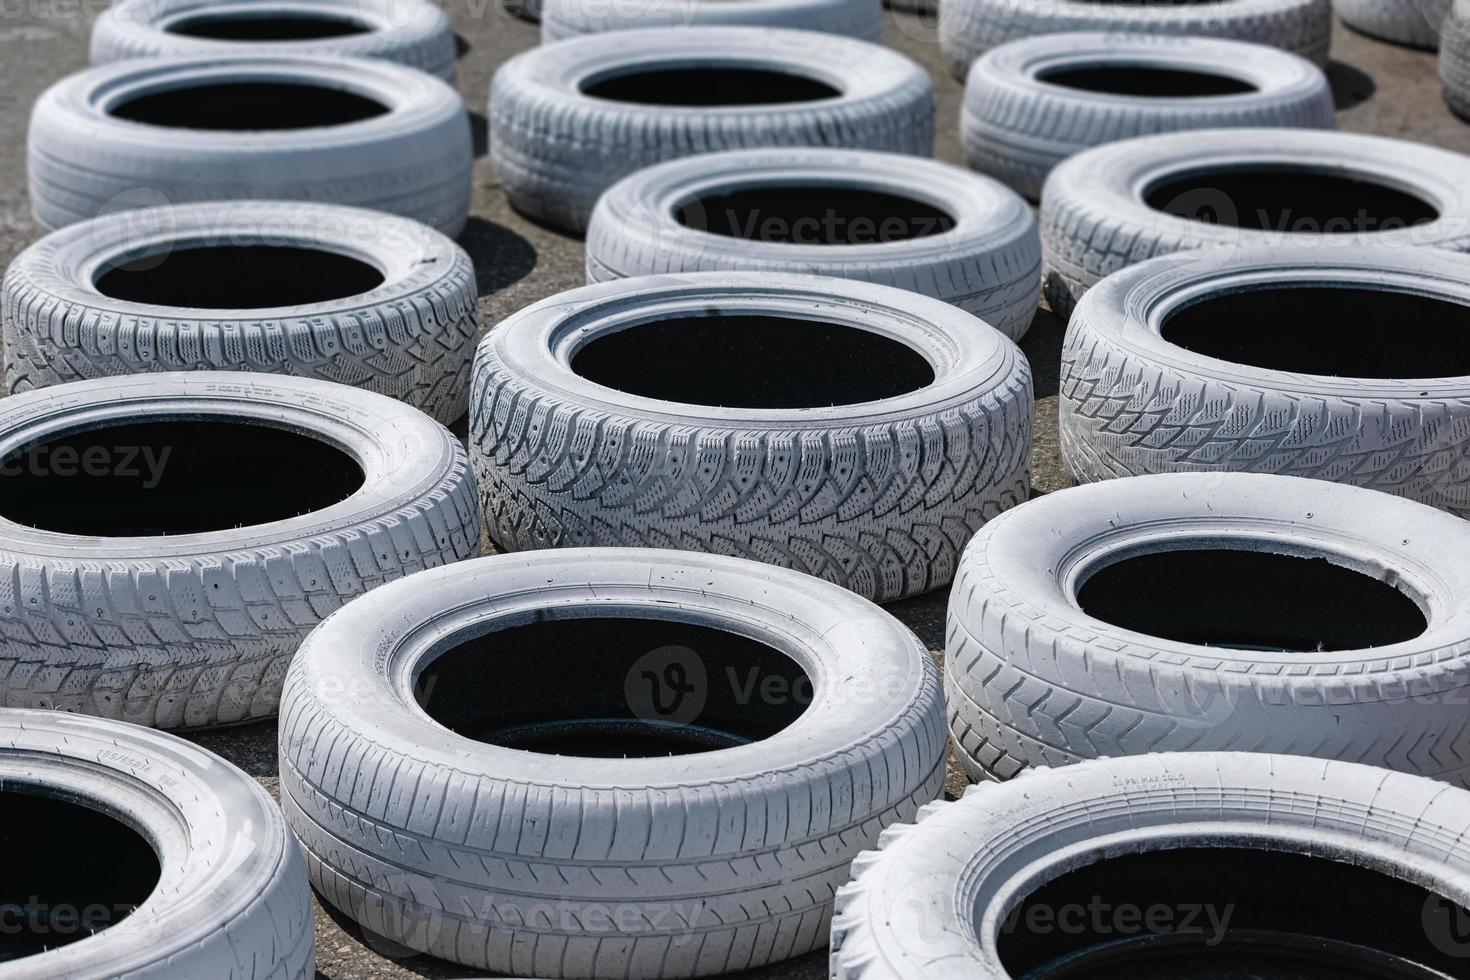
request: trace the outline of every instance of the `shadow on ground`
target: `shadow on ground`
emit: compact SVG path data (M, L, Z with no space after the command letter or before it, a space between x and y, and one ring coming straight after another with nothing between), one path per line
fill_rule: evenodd
M1375 94L1377 87L1372 77L1358 68L1338 60L1331 60L1326 71L1336 109L1340 110L1352 108L1365 102Z
M488 121L485 114L471 110L467 113L471 129L473 154L476 159L488 156L489 146Z
M468 221L458 241L469 255L475 267L477 291L480 298L519 282L536 267L537 252L530 242L519 234L502 225L472 216Z

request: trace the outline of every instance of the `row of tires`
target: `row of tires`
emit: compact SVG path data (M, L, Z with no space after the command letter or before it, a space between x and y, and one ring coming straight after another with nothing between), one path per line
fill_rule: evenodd
M925 293L958 309L922 307L924 320L954 334L976 331L968 312L1017 340L1036 311L1039 269L1052 309L1074 314L1062 363L1062 443L1071 471L1081 480L1180 469L1254 469L1358 482L1463 513L1466 477L1459 467L1463 371L1434 332L1462 316L1461 261L1448 253L1470 246L1470 168L1459 154L1376 137L1302 130L1240 129L1154 135L1091 148L1058 165L1045 183L1039 228L1018 196L982 176L912 157L830 149L733 151L669 161L626 178L601 197L588 230L587 271L594 303L639 308L644 287L617 280L692 270L812 271ZM244 202L134 211L76 224L47 236L11 264L2 294L7 389L16 392L87 378L195 368L283 372L354 384L399 398L448 423L466 412L477 286L470 258L449 239L415 223L337 207ZM668 500L647 492L654 464L640 457L597 478L644 489L626 499L587 483L579 467L559 444L564 411L586 421L588 400L638 433L661 431L666 402L701 402L666 423L744 429L741 417L709 409L698 371L634 378L623 363L664 344L648 326L583 353L578 385L625 390L615 396L544 394L555 369L543 359L507 367L500 340L485 345L472 425L487 457L522 477L508 483L487 471L492 528L508 544L673 542L685 533L669 499L723 493L718 478L704 491L673 483ZM832 405L833 425L850 425L859 414L839 406L896 398L948 363L923 340L902 341L921 353L907 377L878 378L840 360L859 334L829 326L804 334L807 354L768 378L769 391L727 392L722 403L739 409ZM1424 318L1425 345L1385 334L1374 319L1410 301ZM699 366L721 349L713 333L685 331L681 356ZM946 582L923 573L911 581L858 587L865 595L889 599ZM839 320L866 301L857 282L829 287ZM779 507L736 486L743 522ZM747 296L730 307L764 317L785 316ZM802 197L817 187L836 205L823 215ZM877 323L903 303L883 300L864 316ZM1356 341L1335 344L1317 313L1331 305L1331 329ZM1009 464L992 474L1000 485L1018 486ZM569 510L550 487L567 488L578 504ZM768 358L750 332L748 358ZM1337 377L1376 378L1372 391ZM803 515L813 499L798 495L790 506ZM538 321L526 310L505 325ZM933 408L932 392L907 399ZM844 478L866 479L855 463Z
M1014 338L1026 328L1032 232L1022 206L983 182L933 163L862 161L795 147L832 142L922 156L933 141L929 78L907 59L848 38L720 27L684 32L649 31L565 41L513 58L497 72L491 103L492 156L512 203L529 215L589 234L589 278L713 268L815 270L916 288L983 316ZM1048 301L1065 316L1088 286L1126 263L1165 252L1216 244L1364 242L1461 248L1465 239L1462 158L1426 147L1355 136L1259 128L1331 127L1330 94L1321 71L1288 54L1206 39L1056 35L1001 48L976 63L960 125L971 164L1030 196L1041 195ZM467 221L471 146L462 103L450 88L421 73L379 62L244 55L231 61L136 59L82 73L48 90L33 113L29 144L31 193L38 222L54 229L114 210L129 215L148 201L235 198L337 200L404 214L453 236ZM1112 74L1174 76L1188 64L1198 79L1244 83L1250 92L1180 101L1097 92L1055 83L1056 72ZM268 145L247 134L194 126L243 126L241 119L202 120L201 99L224 99L226 115L260 116L262 91L282 88L303 95L299 111L249 124L283 130ZM816 227L810 243L798 234L809 217L778 198L834 184L853 197L843 229ZM110 243L126 233L147 244L150 226L132 229L122 220L98 227ZM373 96L351 105L313 101L333 86ZM901 180L904 163L921 171L934 190L919 194ZM732 50L782 70L727 69ZM1334 206L1334 192L1364 199L1356 214ZM701 104L677 109L646 104L680 98L693 92ZM770 144L792 148L746 158L735 148ZM710 99L777 103L759 107L705 106ZM883 225L854 240L851 230L876 215ZM730 156L703 155L677 168L670 159L720 149ZM836 81L827 92L810 92L813 74ZM1165 130L1215 129L1171 138Z
M307 200L364 206L414 218L452 236L462 231L467 216L472 142L461 100L451 88L407 66L306 54L317 49L352 54L374 53L424 68L433 57L399 51L374 29L316 42L224 43L211 37L159 48L112 44L116 21L145 20L161 37L186 38L190 23L213 32L270 20L193 3L121 9L99 23L94 53L100 66L66 79L43 95L33 113L28 143L31 196L37 221L47 229L142 205L226 199ZM498 177L518 210L567 230L585 231L599 196L624 177L677 156L758 147L837 146L927 156L932 148L932 85L921 68L898 54L847 36L745 27L694 28L674 33L657 29L575 38L514 57L495 73L489 112L491 151ZM1331 90L1322 71L1287 51L1223 39L1151 34L1151 20L1132 33L1050 33L991 48L970 67L960 128L969 164L1034 199L1054 165L1088 147L1168 131L1247 127L1332 128ZM408 17L415 37L430 33L435 13ZM1133 10L1162 17L1186 8L1143 6ZM317 12L328 20L348 16L330 5ZM242 130L274 132L268 144Z
M612 280L558 295L509 317L480 342L470 369L469 456L440 425L399 401L322 380L238 373L135 374L43 387L0 404L0 449L11 485L4 555L14 566L15 593L3 610L12 652L3 683L7 704L69 708L167 727L198 727L273 714L283 667L306 631L343 601L393 577L477 554L481 521L501 549L636 545L740 556L800 570L885 602L949 584L965 544L986 522L1028 498L1033 408L1031 370L1013 341L956 306L883 285L772 273L691 273ZM1442 340L1461 331L1470 258L1429 249L1189 251L1150 260L1111 275L1081 299L1062 356L1060 423L1063 458L1079 481L1176 471L1285 473L1379 489L1464 516L1470 509L1463 352ZM388 314L378 334L343 330L338 340L365 360L398 353ZM1419 326L1384 336L1385 312L1412 303ZM101 515L84 504L97 485L129 505ZM223 322L213 338L252 345L267 335ZM232 453L245 478L220 470L219 452ZM462 371L469 344L448 356Z
M1183 474L1125 479L1062 491L995 517L968 545L951 598L944 684L923 644L886 612L830 582L741 559L647 548L550 550L450 564L384 584L315 627L289 665L281 698L279 810L249 777L191 744L131 725L58 712L0 709L0 790L10 835L28 845L7 878L42 916L96 887L96 848L104 848L114 895L85 938L35 928L8 951L20 976L312 976L311 886L384 949L422 952L510 976L685 977L756 967L831 944L832 974L843 977L965 977L1030 976L1085 956L1192 958L1209 951L1281 964L1371 962L1458 974L1469 893L1461 836L1470 830L1463 714L1470 530L1456 517L1372 491L1280 476ZM1239 918L1205 934L1170 921L1113 935L1103 926L1057 932L1019 906L1061 907L1088 901L1229 907ZM948 735L972 776L999 780L940 804ZM1313 902L1342 889L1340 915L1302 914Z
M449 19L435 6L416 0L372 0L363 4L331 0L288 11L223 6L200 0L122 0L99 16L91 40L91 59L96 65L136 57L240 53L268 46L287 52L385 58L454 81L455 44ZM1020 38L1062 31L1095 31L1241 38L1292 50L1325 65L1330 32L1330 9L1322 0L1260 0L1246 8L1220 0L1192 5L1190 10L1053 0L1045 9L998 0L950 0L940 22L941 43L961 78L978 53ZM743 0L690 6L657 0L612 5L578 0L555 0L516 7L541 21L543 42L607 30L652 27L755 26L812 30L876 41L881 37L882 11L879 0L784 0L760 4ZM1451 11L1450 0L1401 0L1391 3L1339 0L1332 5L1348 24L1377 37L1419 47L1438 48L1442 23Z
M956 74L962 78L986 52L1023 38L1070 31L1229 38L1275 46L1326 65L1332 7L1355 29L1395 43L1441 50L1441 75L1447 101L1461 114L1470 114L1470 5L1433 0L1388 3L1353 0L1255 0L1250 4L1215 2L1179 6L1100 4L1079 0L1052 0L1043 8L1007 0L950 0L941 9L938 38ZM313 54L384 58L454 81L455 42L449 21L436 6L416 0L374 0L368 3L326 3L285 13L216 6L199 0L133 0L115 5L98 19L90 50L94 64L151 56L222 56L252 53ZM543 40L553 41L614 29L719 26L775 27L818 31L878 41L882 25L880 0L781 0L777 3L743 0L697 5L651 0L635 5L556 0L548 5L532 3L524 11L542 19Z

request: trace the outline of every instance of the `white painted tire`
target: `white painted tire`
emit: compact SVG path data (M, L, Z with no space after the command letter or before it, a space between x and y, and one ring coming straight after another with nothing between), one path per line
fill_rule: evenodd
M540 47L513 57L498 69L492 82L490 105L491 155L498 178L516 209L568 231L584 231L598 197L610 186L635 171L669 159L720 150L776 146L837 146L930 156L933 142L932 82L923 68L896 52L855 39L817 32L733 27L604 32ZM791 77L791 86L816 86L838 93L773 104L663 105L590 96L583 89L614 78L629 79L661 70L751 70Z
M1453 977L1462 972L1466 941L1458 928L1470 903L1470 860L1451 843L1470 831L1470 795L1444 784L1349 763L1247 753L1163 754L1099 761L970 789L961 801L926 806L917 824L890 827L875 850L853 863L854 880L838 894L829 969L833 980L1003 980L1051 974L1026 959L1007 970L1007 939L1029 938L1046 954L1063 953L1044 967L1059 966L1076 939L1136 943L1133 961L1082 958L1100 947L1074 954L1072 963L1133 967L1154 977L1191 975L1198 964L1221 964L1224 976L1251 939L1219 945L1218 922L1228 929L1292 930L1292 912L1330 905L1344 909L1326 928L1326 941L1310 924L1291 934L1295 951L1272 964L1300 975L1341 976L1377 953L1374 930L1412 937L1412 958L1394 957L1394 967ZM1104 876L1123 862L1153 859L1154 875L1129 877L1130 891ZM1254 879L1230 865L1230 854L1273 870L1288 862L1291 877ZM1145 943L1171 937L1189 942L1173 960L1146 959ZM1174 862L1204 859L1218 877L1190 876ZM1043 895L1062 880L1092 871L1088 885ZM1319 890L1325 878L1358 886L1350 896ZM1338 968L1315 973L1317 950ZM1281 976L1242 968L1237 976ZM1417 901L1390 902L1388 895L1412 895Z
M313 56L190 56L128 60L89 69L60 80L41 95L32 110L27 147L29 189L35 221L48 231L116 210L213 200L267 199L355 205L409 217L454 237L461 231L468 215L472 151L469 121L458 93L442 81L420 71L384 61ZM308 125L290 129L249 131L152 124L116 115L121 109L173 93L240 84L284 85L335 93L331 99L354 98L354 108L378 107L380 114L336 125ZM263 115L293 112L292 103L262 99L249 110ZM192 111L211 117L212 110L201 104Z
M1435 349L1416 332L1423 322L1436 338L1455 311L1470 319L1470 256L1427 249L1256 248L1225 255L1203 252L1159 257L1109 276L1084 297L1071 319L1062 355L1059 413L1060 444L1068 469L1078 483L1164 472L1260 472L1346 483L1378 490L1470 517L1470 358L1455 355L1448 344L1424 361L1402 359L1410 349ZM1331 318L1331 330L1305 345L1282 336L1305 307ZM1353 290L1333 314L1329 290ZM1390 349L1374 348L1372 334L1390 330ZM1212 301L1232 304L1223 321L1210 312ZM1245 308L1245 292L1264 299Z
M954 77L964 79L974 61L989 50L1007 42L1040 34L1081 31L1121 34L1191 35L1254 42L1292 51L1325 68L1328 61L1332 20L1331 0L1198 0L1186 3L1108 2L1104 0L940 0L938 29L940 47Z
M618 280L557 294L512 316L491 331L477 353L472 375L470 443L488 534L506 551L575 546L663 547L741 556L805 571L882 602L947 585L963 545L986 519L1027 499L1033 405L1029 365L1012 341L956 307L906 291L861 282L777 273L692 273ZM737 334L696 333L695 319L753 317ZM671 370L643 377L634 366L653 363L640 345L653 345ZM657 322L695 317L661 333Z
M214 202L109 215L56 230L20 254L6 271L0 308L3 325L6 389L10 393L90 378L178 370L230 370L306 376L360 387L404 401L448 425L466 412L469 367L477 332L475 271L464 249L429 227L376 212L330 205L252 202ZM193 307L187 298L200 282L186 282L179 306L107 295L98 286L98 274L143 256L211 247L248 247L264 244L357 259L383 279L366 291L309 303L259 305L244 309ZM152 279L168 273L169 261L164 257ZM253 283L267 297L275 282ZM226 266L214 271L220 278L233 275Z
M274 716L282 678L298 644L318 622L351 598L414 571L479 555L473 480L458 440L423 413L392 399L343 385L272 375L201 371L106 378L54 386L0 401L0 459L6 460L7 501L0 509L0 578L15 584L0 597L0 697L6 707L45 707L98 715L163 728L200 728ZM150 493L173 468L209 457L208 449L190 450L182 438L158 442L150 465L146 442L110 443L104 434L121 426L169 421L239 425L279 431L308 444L315 455L269 456L276 442L237 462L247 474L282 468L281 482L300 481L304 501L279 500L250 520L229 516L205 530L133 524L132 511L118 501L146 503L132 487L139 476ZM361 485L339 481L347 495L336 500L314 490L339 459L322 455L318 442L356 464ZM113 504L95 512L56 512L54 501L84 491ZM99 435L75 454L30 449L88 432ZM96 445L111 455L86 470L74 458ZM213 497L225 511L241 509L256 493ZM153 506L181 510L191 502L177 491ZM21 498L24 474L51 480ZM223 455L236 443L215 441Z
M1470 546L1470 524L1429 507L1356 487L1270 475L1178 473L1107 481L1059 491L993 521L974 538L963 557L948 611L946 695L957 755L973 779L1008 779L1024 768L1159 751L1261 751L1352 761L1441 779L1461 787L1470 782L1470 733L1459 724L1470 675L1470 572L1455 558ZM1168 602L1158 602L1158 587L1169 588ZM1170 569L1167 587L1154 579Z
M1039 198L1045 177L1057 163L1089 147L1159 132L1240 127L1335 128L1334 103L1326 75L1308 60L1273 47L1219 39L1138 34L1055 33L1015 41L993 48L975 62L968 73L959 124L968 166L996 178L1033 201ZM1061 84L1051 79L1063 73L1140 70L1188 72L1251 87L1248 91L1164 97Z
M1067 317L1082 295L1106 275L1151 257L1192 249L1295 245L1330 250L1368 245L1436 247L1456 251L1470 250L1470 160L1460 154L1417 143L1365 135L1311 130L1240 129L1159 134L1095 147L1069 158L1054 168L1043 189L1039 221L1045 262L1044 293L1053 311ZM1353 181L1367 191L1403 196L1380 214L1367 212L1349 188L1337 197L1343 208L1320 220L1304 202L1302 192L1325 187L1333 180ZM1302 175L1293 195L1284 196L1284 212L1260 207L1248 192L1232 196L1228 183L1236 174ZM1409 223L1395 212L1422 210L1427 222ZM1162 207L1150 206L1151 195Z
M102 13L94 23L90 46L90 63L97 65L132 58L165 56L310 55L379 58L422 70L453 84L455 77L455 41L452 26L441 8L427 0L120 0ZM231 32L231 25L248 30L248 24L274 19L322 24L343 23L352 33L334 34L325 29L319 37L273 39L222 38L216 35Z
M1470 0L1455 0L1443 23L1443 33L1439 49L1439 74L1444 98L1452 111L1462 118L1470 120Z
M601 0L543 0L540 18L542 44L597 32L643 28L676 28L733 26L808 30L836 34L880 43L883 24L881 0L692 0L639 0L611 5Z
M932 296L966 310L1015 340L1025 333L1038 307L1040 295L1040 243L1031 209L1015 194L991 180L947 164L902 155L831 149L738 150L686 158L643 169L619 182L599 199L587 231L587 276L589 283L649 274L701 271L751 271L809 273L878 283ZM701 230L699 200L765 188L809 188L810 202L812 236L794 227L774 241ZM863 210L842 217L842 227L830 224L832 244L821 243L823 190L850 190L905 198L940 213L901 217ZM761 221L760 210L752 210L750 221Z
M1439 49L1445 17L1452 4L1452 0L1333 0L1334 10L1343 22L1357 31L1388 42L1421 49L1434 50Z
M302 856L276 804L254 780L224 760L182 739L124 724L58 712L0 709L0 798L47 798L106 814L136 834L157 857L157 884L143 902L122 919L88 937L5 963L5 976L14 980L205 977L310 980L315 975L313 905ZM27 841L29 847L61 847L84 854L98 846L95 840ZM120 854L95 852L91 858L107 875L119 875ZM22 906L7 905L7 942L14 939ZM7 885L15 888L13 856L7 859ZM14 806L6 810L7 831L13 831ZM102 911L85 904L84 916Z
M281 799L319 894L370 931L408 947L501 975L572 977L688 977L747 969L804 953L826 944L832 897L853 857L891 823L907 819L940 792L946 768L942 697L933 661L911 632L873 604L813 578L736 559L667 551L596 549L500 556L415 575L343 609L308 638L287 677L280 728ZM804 671L815 695L794 695L805 709L784 727L734 747L683 754L594 758L575 750L556 755L457 734L434 718L468 706L451 676L433 673L465 641L494 644L498 630L568 627L590 617L648 627L653 644L665 629L707 628L762 646ZM577 689L635 729L688 731L725 724L710 714L751 678L759 691L784 675L759 668L727 675L738 662L701 641L652 649L604 629L588 657L617 670L578 669ZM524 673L533 683L500 702L474 697L476 714L447 717L490 737L529 718L594 725L608 720L571 712L543 658ZM645 678L676 666L689 701L629 698ZM793 695L785 686L750 709Z

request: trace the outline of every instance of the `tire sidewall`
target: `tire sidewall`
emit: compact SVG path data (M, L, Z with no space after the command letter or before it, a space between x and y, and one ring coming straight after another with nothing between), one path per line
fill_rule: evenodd
M974 400L981 393L1006 384L1017 369L1030 376L1015 344L966 313L942 301L875 284L840 279L841 292L831 288L826 277L744 272L647 276L593 284L540 302L503 321L481 344L475 361L473 387L477 390L490 378L504 374L547 392L562 402L584 405L608 414L663 425L682 426L690 424L789 431L853 427L936 413ZM628 318L645 312L697 314L712 304L749 315L783 315L840 323L876 332L914 348L936 368L934 383L903 395L864 404L808 409L738 409L681 404L620 392L580 378L569 366L572 348Z
M419 219L452 236L462 228L468 206L471 139L464 105L457 92L438 78L405 66L379 60L317 56L250 55L210 58L197 56L133 59L87 69L55 83L40 96L32 112L28 136L28 165L33 206L38 223L49 229L128 207L141 188L156 188L147 203L186 204L194 201L250 197L309 198L335 183L344 204L363 192L351 187L393 172L415 173L423 181L432 173L465 170L464 200L443 214L412 214L410 205L385 199L379 207ZM389 108L385 114L342 125L256 133L154 126L112 117L106 109L136 95L178 83L231 83L241 78L332 87L363 95ZM69 166L90 172L88 211L75 216L46 176L56 168ZM406 200L438 189L438 183L398 189ZM437 151L426 160L425 145Z
M372 601L349 604L326 621L302 645L288 675L282 703L309 702L327 713L338 730L372 733L375 741L437 772L491 780L530 780L547 787L606 792L629 787L680 787L689 793L715 794L723 784L778 772L814 785L832 778L826 763L839 759L855 745L911 726L915 703L938 700L938 675L920 644L908 630L866 600L821 580L739 559L648 549L567 549L493 558L425 572L375 590ZM543 755L468 740L435 723L414 699L413 684L421 668L458 639L530 620L586 616L629 615L714 626L765 643L793 658L809 675L816 698L788 728L748 746L682 757L677 767L658 757L615 760L561 756L552 767ZM281 754L308 768L306 733L295 733L282 724ZM682 597L676 610L657 594L666 590Z
M121 212L62 228L21 252L7 272L7 292L25 282L62 302L68 310L94 311L111 315L165 319L173 329L184 323L272 322L285 318L329 317L367 306L389 308L430 289L453 274L456 263L469 261L460 247L443 234L411 220L362 209L304 202L205 202L171 208ZM261 243L337 253L366 262L383 274L384 282L365 293L296 306L198 311L122 300L103 295L94 285L98 273L131 257L211 244L236 245Z
M1159 252L1218 245L1284 245L1315 246L1322 250L1371 244L1385 247L1430 245L1457 250L1470 242L1470 168L1459 155L1403 141L1346 133L1261 129L1186 132L1147 136L1092 148L1063 162L1051 173L1042 194L1043 248L1056 248L1047 235L1061 233L1053 216L1064 207L1079 207L1102 215L1139 241L1134 250L1140 259ZM1296 230L1260 231L1186 220L1149 207L1142 198L1147 188L1174 175L1187 174L1193 168L1223 169L1277 162L1294 168L1311 167L1326 173L1359 177L1421 195L1437 208L1440 217L1425 224L1387 230L1342 234L1316 234ZM1203 192L1199 205L1233 209L1236 205L1222 194L1215 200Z
M847 969L861 963L863 977L951 980L1008 977L995 941L1006 915L1031 891L1069 870L1121 855L1194 846L1236 846L1347 862L1413 882L1462 906L1470 899L1470 867L1447 843L1470 831L1470 798L1435 782L1360 765L1278 755L1235 753L1172 753L1085 763L972 790L962 801L940 808L866 860L857 881L839 899L843 910L834 926L833 976L854 977Z
M723 0L712 5L696 0L546 0L540 15L543 44L607 30L653 27L683 29L699 26L739 26L794 29L829 32L875 42L882 40L882 8L879 0Z
M370 28L366 33L325 39L264 42L232 42L173 33L168 28L216 5L210 0L123 0L102 13L94 24L90 45L90 64L98 65L140 56L200 55L214 57L264 53L382 58L425 70L452 84L455 76L453 31L448 18L436 4L419 0L314 0L310 6L318 13L339 13ZM304 10L301 4L292 0L284 4L264 3L271 9Z
M1457 539L1470 548L1470 524L1423 505L1366 489L1292 477L1234 473L1224 475L1180 473L1101 482L1067 490L991 521L970 543L961 561L955 590L950 622L978 639L991 634L973 589L986 582L1004 595L1001 604L1068 647L1085 647L1093 661L1127 665L1167 664L1169 674L1190 676L1178 700L1181 710L1197 702L1210 714L1200 720L1216 729L1263 733L1271 716L1284 721L1304 705L1321 704L1323 681L1331 682L1336 707L1376 710L1389 683L1406 695L1443 693L1463 687L1470 642L1470 572L1444 560ZM1075 597L1087 573L1127 556L1177 548L1183 542L1321 557L1402 588L1421 606L1429 625L1419 637L1368 650L1320 651L1298 669L1279 669L1283 654L1189 644L1134 632L1084 614ZM1456 705L1417 706L1405 699L1398 710L1414 713L1463 713ZM1284 695L1279 698L1260 697L1263 684ZM994 650L1003 661L1011 655L1003 645ZM966 688L976 680L956 677L953 681ZM1177 686L1160 679L1161 690Z
M313 937L310 900L304 864L277 806L255 781L228 763L178 738L127 725L58 712L8 709L0 714L0 782L80 801L114 817L147 839L159 856L160 880L150 896L125 920L85 940L9 964L17 977L202 976L232 972L237 963L282 970L279 977L311 977ZM300 939L295 950L274 947L274 942L292 937Z
M939 162L891 154L794 148L778 150L747 150L684 158L637 172L613 187L600 199L588 230L588 268L614 269L607 254L618 241L632 258L643 260L638 268L614 270L618 276L651 275L672 264L665 256L676 256L680 269L793 272L799 269L829 275L869 274L875 265L896 269L946 261L955 255L1016 250L1024 253L1026 240L1036 236L1034 219L1024 201L995 181ZM673 218L673 208L681 201L764 186L790 186L805 183L873 191L913 198L947 213L956 224L948 231L895 242L830 245L766 243L693 230Z
M150 563L297 545L383 519L434 495L446 484L472 483L463 451L447 430L419 411L387 397L341 385L283 376L228 372L187 372L125 376L60 385L8 397L0 417L0 458L59 432L75 430L79 425L120 424L150 417L214 417L235 423L243 420L305 432L350 454L364 470L364 485L343 501L297 517L238 529L142 538L90 538L40 530L0 518L0 549L14 560L73 563L130 560Z

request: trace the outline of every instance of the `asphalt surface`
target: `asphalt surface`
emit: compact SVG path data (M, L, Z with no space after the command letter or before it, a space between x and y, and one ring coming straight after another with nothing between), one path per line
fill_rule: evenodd
M527 304L583 283L582 242L526 220L510 209L486 159L485 106L490 76L503 59L538 42L538 27L506 16L489 0L450 0L448 7L460 38L459 84L475 127L477 160L471 222L461 241L476 262L480 291L480 325L485 330ZM0 263L6 263L39 234L30 218L25 186L25 130L31 103L49 83L85 66L92 17L106 7L104 0L0 0ZM1470 153L1470 126L1452 116L1440 98L1434 54L1396 47L1361 36L1337 24L1329 74L1338 106L1338 128L1413 140ZM366 940L352 924L319 908L317 917L318 975L336 980L412 977L471 977L483 974L428 957L410 955ZM1069 482L1059 458L1056 431L1058 361L1064 324L1044 309L1021 344L1033 368L1038 409L1033 458L1033 485L1037 494L1063 489ZM937 111L936 158L962 163L956 127L961 89L942 64L931 24L911 15L889 14L884 41L928 67L935 79ZM242 767L274 793L276 789L276 730L272 722L194 736L194 740ZM938 658L943 652L944 591L892 604L889 609L914 630ZM741 976L754 980L816 980L826 975L825 951ZM952 764L948 791L957 793L964 783Z

